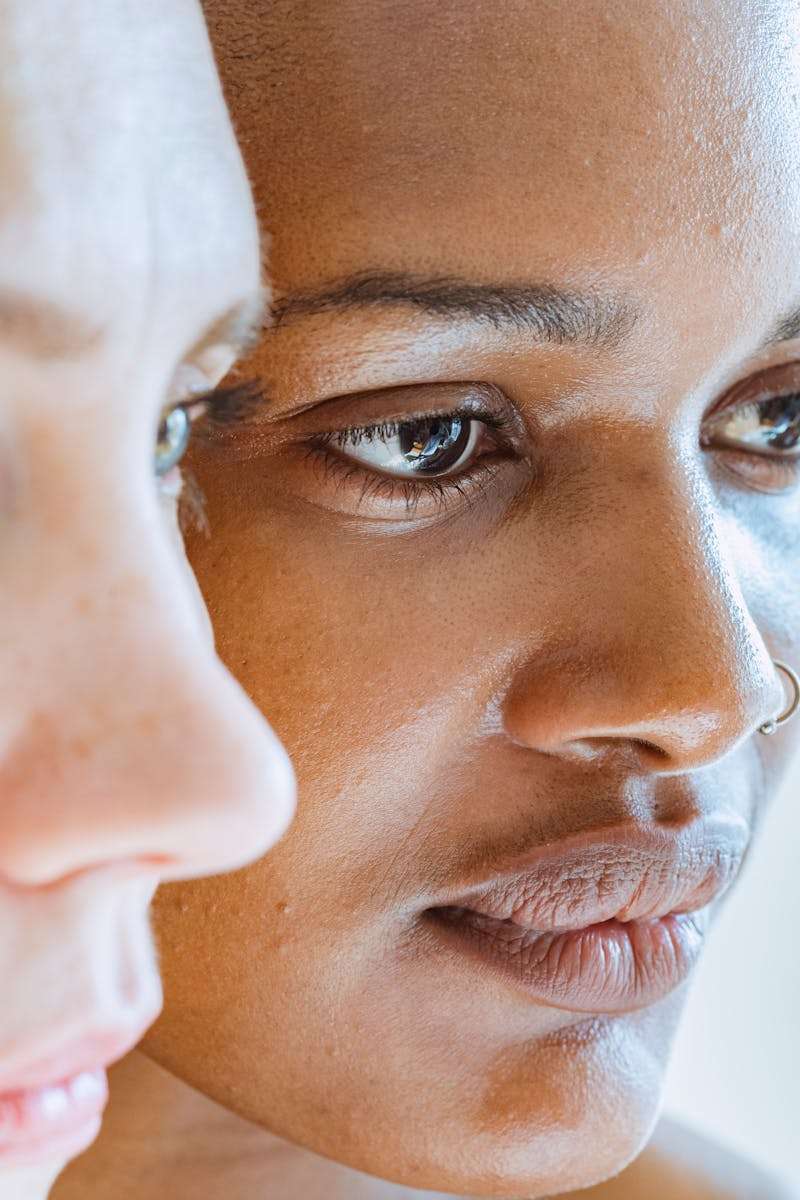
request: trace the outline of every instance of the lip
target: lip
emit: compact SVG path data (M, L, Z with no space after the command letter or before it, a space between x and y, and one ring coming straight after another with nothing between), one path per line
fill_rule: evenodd
M85 1036L14 1072L13 1079L0 1078L0 1166L29 1166L48 1160L74 1157L90 1145L99 1132L102 1114L108 1099L106 1068L134 1047L157 1014L149 1013L146 1020L141 1020L132 1028Z
M540 1002L573 1012L612 1013L635 1010L661 999L687 979L701 953L713 903L726 891L739 872L751 832L743 819L733 816L698 822L679 831L667 827L631 825L587 831L535 848L494 875L427 909L424 918L451 950L463 952Z
M81 1072L45 1086L20 1089L0 1095L0 1165L28 1165L43 1159L78 1153L92 1142L99 1129L101 1115L109 1097L105 1070L98 1068Z
M659 918L626 922L610 920L579 929L539 933L525 930L509 921L498 921L464 909L440 909L435 915L436 926L451 946L473 956L539 1003L573 1012L600 1014L618 1014L649 1006L668 995L688 978L702 952L709 919L709 908L696 913L669 914Z

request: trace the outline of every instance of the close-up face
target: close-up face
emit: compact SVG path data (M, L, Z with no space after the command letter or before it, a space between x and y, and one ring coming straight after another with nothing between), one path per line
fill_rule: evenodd
M238 413L199 435L189 460L205 499L210 533L192 535L188 551L213 620L220 655L284 740L299 775L299 816L267 860L226 878L169 886L155 902L168 1004L145 1046L154 1058L201 1090L274 1133L365 1171L413 1186L474 1194L544 1196L604 1179L638 1154L655 1125L672 1040L705 937L751 846L798 742L794 726L759 734L792 695L772 661L800 662L800 248L797 13L790 4L643 3L350 0L289 5L208 0L207 19L270 248L275 320L246 368Z
M4 677L0 790L0 1194L7 1168L73 1154L94 1137L105 1094L104 1065L128 1050L159 1010L161 993L148 919L148 903L158 881L237 867L269 847L290 819L294 786L285 754L266 722L215 656L206 613L184 555L177 518L180 460L192 423L207 419L206 393L230 367L262 301L258 232L249 186L222 97L200 10L193 0L154 3L25 0L0 10L0 372L0 498L3 556L0 641Z

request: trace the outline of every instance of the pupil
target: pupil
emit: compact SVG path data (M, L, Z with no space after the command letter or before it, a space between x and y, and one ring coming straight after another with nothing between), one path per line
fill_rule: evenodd
M404 425L399 432L400 449L407 464L415 468L415 473L441 473L458 461L469 438L469 422L456 417L429 419Z
M767 417L775 432L772 439L772 444L780 449L794 449L800 441L800 396L789 397L788 405L785 397L779 399L767 408Z

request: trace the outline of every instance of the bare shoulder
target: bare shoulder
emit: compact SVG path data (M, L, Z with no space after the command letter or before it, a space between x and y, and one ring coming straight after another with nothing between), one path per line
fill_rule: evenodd
M800 1192L748 1159L678 1122L665 1118L659 1123L647 1147L635 1161L615 1178L595 1187L571 1194L575 1200L800 1200Z

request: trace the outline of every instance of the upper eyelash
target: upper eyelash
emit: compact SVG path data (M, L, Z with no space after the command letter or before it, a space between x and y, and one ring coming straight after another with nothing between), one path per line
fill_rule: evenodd
M366 439L395 436L401 428L420 421L453 418L480 420L489 427L500 430L510 423L502 415L457 409L445 412L433 413L320 434L309 440L308 456L316 456L328 476L337 476L341 484L360 477L362 485L358 503L377 496L391 500L399 494L404 500L407 513L413 514L424 495L436 503L437 508L444 509L451 493L455 490L464 500L471 501L477 499L472 490L476 484L487 485L494 472L493 465L479 459L466 469L450 476L406 477L385 475L327 449L334 440L355 446Z
M424 413L384 422L351 427L318 435L314 440L321 444L340 439L351 445L358 445L361 441L372 440L377 436L390 437L395 436L406 426L421 422L445 419L478 420L487 426L498 431L505 429L510 422L500 414L483 412L472 409L452 409L445 411Z
M238 423L244 423L260 408L264 405L266 397L262 386L257 380L246 380L216 387L207 392L192 396L181 402L178 406L191 413L195 409L201 410L195 420L200 426L205 425L222 428Z

